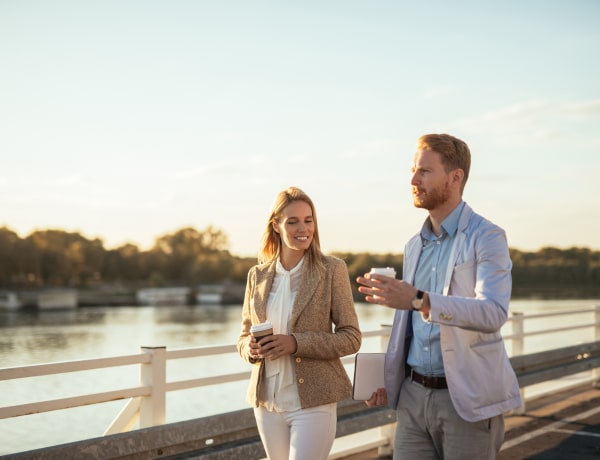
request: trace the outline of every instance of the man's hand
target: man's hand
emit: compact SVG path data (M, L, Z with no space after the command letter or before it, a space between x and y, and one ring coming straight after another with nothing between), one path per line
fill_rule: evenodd
M358 291L366 296L365 300L370 303L381 304L395 309L408 310L412 309L411 301L416 296L417 290L415 287L401 280L381 275L367 273L362 277L358 276L356 280L359 285Z
M373 393L370 399L365 401L365 402L367 406L372 407L378 406L387 405L387 393L385 389L386 388L378 388L377 391Z

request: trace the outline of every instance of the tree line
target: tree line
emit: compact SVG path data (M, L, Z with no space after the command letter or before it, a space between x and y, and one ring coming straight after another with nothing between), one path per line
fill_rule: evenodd
M186 285L193 286L225 282L245 283L248 269L257 262L255 257L238 257L230 253L227 235L220 229L210 226L201 230L188 227L157 237L150 250L142 250L132 243L108 250L100 238L89 239L79 233L53 229L37 230L23 238L7 227L0 228L0 289L22 289L52 286L65 286L83 288L111 285L118 285L134 288L150 286ZM600 251L577 247L566 249L547 247L534 252L526 252L515 249L510 250L513 263L513 292L519 294L551 294L558 293L596 296L600 294ZM372 266L393 266L401 277L402 267L402 254L374 254L366 253L336 253L332 254L345 260L352 280L368 271Z

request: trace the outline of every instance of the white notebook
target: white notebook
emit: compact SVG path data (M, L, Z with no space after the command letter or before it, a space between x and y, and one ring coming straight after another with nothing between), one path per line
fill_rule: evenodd
M377 389L384 387L384 365L385 353L356 353L355 358L353 393L353 400L368 400Z

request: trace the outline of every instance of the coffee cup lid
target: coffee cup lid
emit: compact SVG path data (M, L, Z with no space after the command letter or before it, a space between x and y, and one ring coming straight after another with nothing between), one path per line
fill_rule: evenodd
M386 275L393 274L395 277L396 272L394 268L392 267L374 267L373 269L372 267L370 273L377 274Z
M267 322L252 325L250 331L253 332L257 332L266 330L274 328L273 327L271 323L272 322L266 321Z

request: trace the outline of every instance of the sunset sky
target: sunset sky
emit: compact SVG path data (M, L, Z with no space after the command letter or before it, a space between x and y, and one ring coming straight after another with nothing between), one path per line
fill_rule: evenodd
M146 250L158 236L187 226L220 228L228 235L232 254L255 256L270 207L277 192L291 184L303 188L315 201L324 251L402 253L406 240L419 229L427 213L412 207L409 181L415 142L425 132L449 132L470 144L473 169L463 197L474 209L506 229L510 247L534 251L544 246L600 248L600 2L595 0L482 2L478 1L151 1L52 1L0 0L0 222L24 237L35 229L59 228L101 238L109 248L131 241Z

